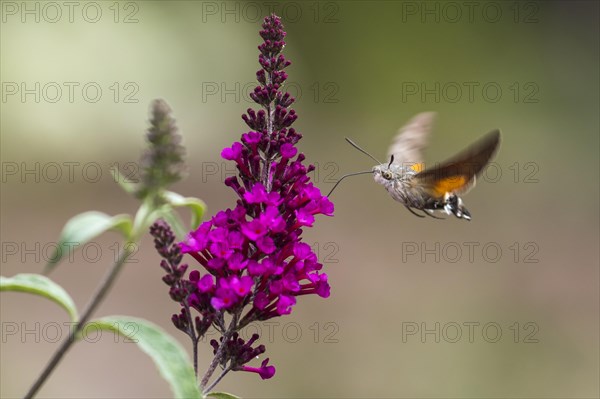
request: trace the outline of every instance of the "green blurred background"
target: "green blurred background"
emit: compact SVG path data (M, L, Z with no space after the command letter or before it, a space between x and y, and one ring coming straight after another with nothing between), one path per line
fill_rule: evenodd
M233 167L222 164L219 153L247 130L239 115L251 105L246 94L253 84L257 63L260 18L274 7L288 30L286 54L293 63L289 70L289 91L298 95L296 128L305 135L299 147L317 167L314 181L325 191L344 173L370 169L372 162L344 142L347 135L382 159L394 132L418 111L437 111L439 116L426 157L430 163L444 159L495 127L503 131L503 144L494 165L465 200L474 221L419 219L412 216L366 175L345 181L334 195L335 218L319 218L314 229L306 230L306 241L317 247L333 288L330 299L302 297L291 316L277 320L278 325L258 326L277 375L267 382L247 373L230 374L218 388L247 397L599 397L599 346L599 84L598 1L511 2L399 2L388 1L205 2L196 1L76 2L71 19L68 6L2 1L1 37L2 275L41 271L49 243L55 242L67 218L93 208L112 214L135 211L137 204L116 186L109 174L110 165L131 166L143 148L150 101L163 97L172 107L188 151L189 176L173 190L206 200L210 215L235 203L234 194L221 183ZM108 335L75 346L42 389L39 397L168 397L172 394L149 359L132 344L117 343ZM2 293L1 397L21 397L57 347L55 326L68 320L63 311L53 304L31 295ZM166 328L188 348L187 339L169 323L178 306L169 299L151 240L147 238L96 315L123 314L146 318ZM52 276L83 307L114 255L119 236L110 233L60 267ZM211 353L204 344L200 364L208 364ZM22 98L21 84L34 91Z

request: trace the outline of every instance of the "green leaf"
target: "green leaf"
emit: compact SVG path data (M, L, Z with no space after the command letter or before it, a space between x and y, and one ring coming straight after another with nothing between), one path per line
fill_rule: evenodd
M184 226L179 216L173 209L170 205L163 205L159 211L155 214L156 218L163 218L170 226L174 232L176 237L180 240L184 240L188 231Z
M152 198L146 198L138 209L134 218L132 230L132 237L135 241L139 241L139 239L142 235L147 233L147 228L154 222L153 213L156 207Z
M241 398L235 395L229 393L223 392L211 392L206 395L205 398L224 399L241 399Z
M191 212L191 225L190 227L193 231L197 228L202 220L203 215L206 209L206 204L201 200L197 198L193 197L184 197L177 193L169 191L165 191L163 194L164 198L168 203L174 207L186 207L190 208Z
M151 357L163 378L169 383L175 398L200 398L201 394L198 387L194 370L187 354L178 341L159 327L147 320L126 316L109 316L89 322L101 329L115 332L136 343L140 349Z
M37 274L19 274L9 278L0 275L0 291L7 291L24 292L39 295L47 298L53 301L65 309L69 314L73 322L77 322L79 317L74 302L67 292L59 285L55 283L47 277Z
M111 169L113 178L118 185L127 193L131 194L135 194L138 185L133 181L128 178L121 173L118 167L114 166Z
M132 222L129 215L124 215L110 216L100 212L92 211L82 213L71 218L65 225L61 233L57 247L46 266L45 273L49 272L66 256L73 252L77 247L85 244L94 238L111 229L117 230L122 232L125 238L129 238L132 228Z

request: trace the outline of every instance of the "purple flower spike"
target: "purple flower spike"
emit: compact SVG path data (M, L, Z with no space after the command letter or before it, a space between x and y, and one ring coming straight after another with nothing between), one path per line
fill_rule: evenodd
M272 15L265 18L260 32L263 42L258 46L260 70L255 74L259 84L249 95L260 106L258 110L248 109L242 118L251 130L241 135L241 140L222 150L221 157L236 164L237 176L226 178L225 185L233 189L238 199L235 208L221 211L190 233L177 248L179 259L184 254L193 257L197 265L186 281L173 270L165 281L171 285L171 297L179 299L183 307L182 315L173 316L174 324L187 333L191 322L184 317L189 310L188 306L200 313L197 329L204 333L212 324L221 335L220 341L211 341L219 364L226 370L255 372L263 379L272 378L276 367L268 365L268 358L257 368L244 365L266 350L263 345L252 347L259 335L246 342L238 337L238 332L253 321L261 321L290 314L302 295L313 295L325 298L330 295L330 288L326 274L320 272L322 265L309 245L302 242L302 231L315 225L317 215L333 216L334 206L310 181L309 173L314 170L314 165L305 165L305 155L298 151L297 144L303 136L292 127L298 116L290 107L296 99L283 89L288 76L284 70L291 64L282 53L286 35L279 17ZM201 382L201 388L207 383L207 379Z

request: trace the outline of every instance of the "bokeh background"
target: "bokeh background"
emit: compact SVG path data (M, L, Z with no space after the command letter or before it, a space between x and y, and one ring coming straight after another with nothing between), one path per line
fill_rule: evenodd
M163 97L172 107L188 151L189 177L172 188L180 193L205 199L211 215L234 204L235 196L221 181L234 169L219 158L220 151L248 130L239 115L252 104L248 98L257 68L260 19L274 7L288 30L286 54L292 61L288 89L298 97L296 128L305 135L299 147L317 167L313 180L325 191L344 173L370 169L373 162L344 143L347 135L382 159L395 131L418 111L437 111L439 116L426 157L432 163L451 155L494 127L502 129L503 143L494 165L465 199L474 221L419 219L409 214L367 175L345 181L332 197L337 209L333 218L321 217L305 237L319 252L332 286L331 298L301 298L292 315L259 328L277 375L267 382L247 373L230 374L218 388L250 398L335 397L599 397L599 57L598 2L589 1L511 2L364 1L226 2L195 1L75 2L72 16L62 3L2 1L1 37L2 275L41 271L66 219L91 208L111 214L134 212L138 204L115 185L108 168L115 164L132 174L144 143L150 101ZM169 397L171 393L150 360L134 346L103 336L75 346L40 392L39 398ZM23 294L1 293L1 397L21 397L58 346L55 326L69 320L59 307L41 298ZM169 299L151 240L147 237L96 315L125 314L146 318L166 328L188 348L187 340L169 322L178 306ZM110 233L57 269L51 277L66 288L81 309L118 250L118 234ZM205 344L200 354L201 364L208 364L211 353ZM19 333L7 334L16 325Z

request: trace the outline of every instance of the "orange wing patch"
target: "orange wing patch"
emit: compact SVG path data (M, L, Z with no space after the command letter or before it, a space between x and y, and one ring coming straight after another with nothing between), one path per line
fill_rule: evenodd
M411 169L417 173L418 173L424 170L425 168L425 164L423 163L415 163L410 166Z
M433 184L432 188L435 194L440 197L445 195L448 192L460 191L462 189L468 184L468 179L463 175L456 175L444 178L437 181Z

